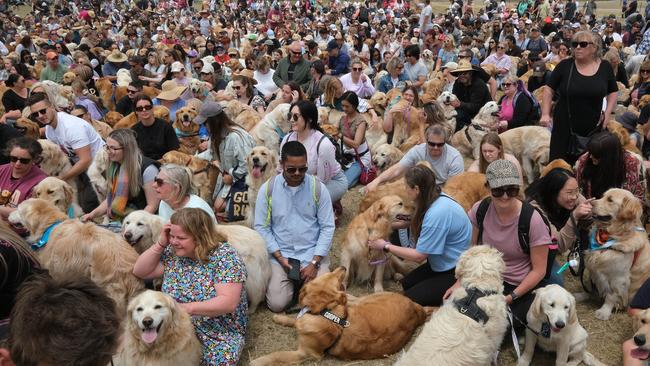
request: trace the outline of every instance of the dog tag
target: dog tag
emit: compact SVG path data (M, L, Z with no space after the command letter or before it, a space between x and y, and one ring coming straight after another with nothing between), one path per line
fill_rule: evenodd
M545 338L550 338L551 333L551 329L550 324L546 322L542 324L540 332L540 335Z

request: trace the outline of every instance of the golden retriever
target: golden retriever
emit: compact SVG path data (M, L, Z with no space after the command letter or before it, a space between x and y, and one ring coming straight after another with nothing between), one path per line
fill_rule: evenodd
M503 143L504 151L513 155L521 162L523 171L529 184L539 177L542 171L549 161L549 154L551 133L547 128L539 126L523 126L517 128L511 129L504 132L499 135Z
M248 198L249 206L246 213L246 223L249 227L253 227L254 221L256 200L261 186L264 182L268 181L270 177L274 175L276 171L278 163L278 157L275 151L263 146L257 146L246 156L246 162L248 173L246 177L246 183L248 187Z
M373 359L382 358L403 348L410 339L417 327L425 322L427 314L424 308L402 295L388 292L365 296L348 304L348 297L343 289L346 268L340 267L332 272L322 275L307 283L300 291L299 302L306 312L297 318L280 315L273 316L273 322L286 326L295 328L298 334L298 349L294 351L280 351L252 360L250 366L283 365L296 364L309 359L321 359L326 353L337 358L345 360ZM338 324L329 319L340 319Z
M109 164L108 152L104 149L100 149L95 155L87 171L87 174L92 187L96 194L100 203L106 198L107 194L108 184L106 176Z
M346 286L354 281L361 282L368 281L374 275L373 283L374 292L382 292L385 270L389 267L385 274L390 277L390 264L392 258L380 251L370 250L367 244L369 240L381 239L388 240L389 236L392 231L391 224L400 221L409 221L413 210L413 205L406 202L396 195L392 195L383 197L371 205L369 209L359 213L349 224L341 244L341 265L347 269L345 277Z
M445 193L451 197L462 206L465 211L468 212L474 204L489 195L490 193L486 185L486 178L484 174L473 172L463 172L448 179L442 189L444 193Z
M556 365L565 365L570 364L577 365L582 362L589 366L605 366L586 350L588 333L579 323L575 306L576 302L572 294L559 285L553 284L535 290L535 298L527 314L527 322L525 350L516 366L530 366L537 343L544 351L556 352Z
M251 135L255 140L258 145L264 146L270 150L274 151L279 155L280 151L279 147L282 138L291 131L291 124L289 120L289 116L290 104L286 103L281 103L275 107L272 111L266 114L263 118L251 131Z
M573 167L566 162L565 160L561 159L554 159L545 166L542 170L540 176L540 178L545 176L546 175L552 170L556 168L560 168L573 172Z
M117 122L113 128L116 129L124 128L128 129L136 125L138 121L135 112L132 112ZM154 117L160 119L164 120L166 122L170 123L170 112L168 108L164 106L160 105L153 106Z
M14 128L23 135L30 138L35 139L40 139L40 130L38 124L24 117L19 117L14 124Z
M196 188L199 196L208 202L212 202L212 197L218 174L218 170L209 161L177 151L171 151L164 154L162 158L158 162L165 164L169 163L188 167L193 173L192 181Z
M450 140L456 129L456 119L457 113L456 109L451 104L458 99L454 94L448 91L443 91L437 99L437 101L443 109L445 116L446 122L443 126Z
M126 324L123 337L123 348L115 358L115 365L128 366L135 365L150 366L200 365L202 357L202 346L196 335L190 316L168 295L161 292L146 290L130 300L127 310Z
M77 194L68 183L55 177L47 177L37 184L32 191L32 198L38 198L43 199L53 204L62 212L66 214L70 218L79 217L84 213L78 203Z
M163 221L161 217L147 212L143 210L137 210L128 214L122 221L121 234L124 239L140 254L141 254L157 241L163 226Z
M372 160L374 165L377 169L379 174L395 164L401 160L404 154L401 150L393 146L394 145L384 143L376 147L371 151L372 155Z
M454 290L449 298L424 326L420 334L409 349L398 361L395 366L421 365L431 362L438 365L489 365L494 358L508 327L507 307L503 290L502 273L505 269L505 263L499 250L480 244L471 248L462 254L456 266L456 276L460 282L460 286ZM461 312L465 306L476 306L484 312L488 319L478 321ZM470 291L475 291L474 296L470 296Z
M117 234L91 223L84 223L75 219L70 219L51 203L42 199L33 198L24 201L9 215L9 222L16 226L23 226L30 234L28 241L37 247L36 254L40 262L54 278L64 275L86 276L102 287L115 302L120 313L124 313L128 300L143 288L143 282L133 275L133 268L138 256L137 252ZM42 237L49 229L49 239Z
M607 320L616 306L625 307L640 287L650 275L650 253L648 236L641 223L642 204L632 193L626 190L613 188L606 191L602 198L592 202L593 209L592 213L595 221L592 235L594 249L588 251L585 260L586 267L590 274L591 279L597 287L599 295L604 298L604 305L594 313L598 319Z
M631 140L630 135L627 129L623 125L618 122L614 120L610 120L607 125L607 130L616 136L624 149L640 156L641 152L636 145L634 141Z
M450 143L464 156L475 160L479 158L480 148L480 142L483 136L489 132L495 130L499 119L499 113L500 107L496 102L490 101L483 106L469 125L465 126L453 135Z
M425 123L424 116L422 112L419 108L409 107L409 103L405 100L401 100L387 113L392 113L393 117L393 138L391 144L404 152L408 151L412 147L422 142L420 139L420 129Z
M633 317L635 333L633 339L636 348L631 350L631 357L644 361L642 365L647 365L650 357L650 345L647 340L650 340L650 309L646 309L638 312Z
M109 111L104 117L104 122L108 124L109 126L114 127L120 120L124 118L124 116L118 112L114 111Z
M369 209L372 204L378 201L383 197L390 195L396 195L406 202L412 202L407 193L407 186L405 178L401 178L394 181L382 184L372 191L365 194L360 203L359 206L358 212L364 212Z
M198 112L194 107L186 106L176 110L176 117L174 123L172 125L178 138L180 145L179 151L191 155L195 154L198 150L200 142L199 132L200 126L193 121L198 114Z
M39 163L39 168L44 171L47 175L56 177L72 168L72 165L68 157L60 147L60 146L46 139L39 139L38 141L42 148L41 159ZM72 187L73 191L77 192L77 184L75 178L71 178L66 182Z
M422 86L422 94L420 97L420 102L423 104L432 102L438 99L438 98L442 93L446 83L446 80L442 72L433 72L429 74L426 82Z

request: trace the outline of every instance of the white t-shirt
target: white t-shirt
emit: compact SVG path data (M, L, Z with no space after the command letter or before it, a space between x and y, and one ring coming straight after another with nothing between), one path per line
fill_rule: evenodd
M197 208L201 209L210 215L213 219L216 225L217 221L212 208L208 203L200 197L196 195L191 195L189 200L183 208ZM175 211L165 202L161 200L159 205L158 214L165 222L168 222Z
M420 15L419 26L420 24L420 30L421 34L424 34L428 29L432 27L432 15L433 13L431 5L427 5L422 11ZM424 24L426 16L429 18L427 24Z
M48 124L45 128L45 134L46 138L60 146L71 158L76 156L74 150L82 148L89 145L91 149L91 156L95 156L99 150L103 148L104 142L101 137L93 127L84 120L63 112L57 112L57 127L54 128Z
M273 80L274 70L270 69L266 74L262 74L262 73L258 71L254 71L254 79L258 82L255 86L258 91L262 93L266 98L276 92L279 88L278 87Z

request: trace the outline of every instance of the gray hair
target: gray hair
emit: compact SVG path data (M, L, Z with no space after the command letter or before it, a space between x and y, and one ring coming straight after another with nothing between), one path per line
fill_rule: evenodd
M175 201L179 201L183 198L192 194L195 189L192 180L193 174L189 168L174 164L165 164L160 170L164 172L168 179L168 183L174 185L176 193L175 197Z
M389 61L386 66L386 70L390 73L394 71L398 66L403 65L403 61L398 57L392 57Z
M442 136L445 141L447 141L447 134L444 128L440 125L430 125L425 131L425 136L427 137L432 135L441 136Z

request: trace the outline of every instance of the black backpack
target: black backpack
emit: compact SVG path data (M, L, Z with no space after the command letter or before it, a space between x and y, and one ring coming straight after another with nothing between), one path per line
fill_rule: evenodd
M523 201L518 223L518 237L520 246L523 252L529 255L530 253L530 248L529 244L530 240L530 223L533 213L537 211L546 225L550 236L551 232L551 225L543 213L538 208L527 202ZM476 212L476 219L478 226L477 244L482 246L483 222L492 199L489 197L482 200ZM556 254L557 254L557 246L556 239L551 239L553 240L552 244L549 248L546 271L544 279L548 279L550 277Z

